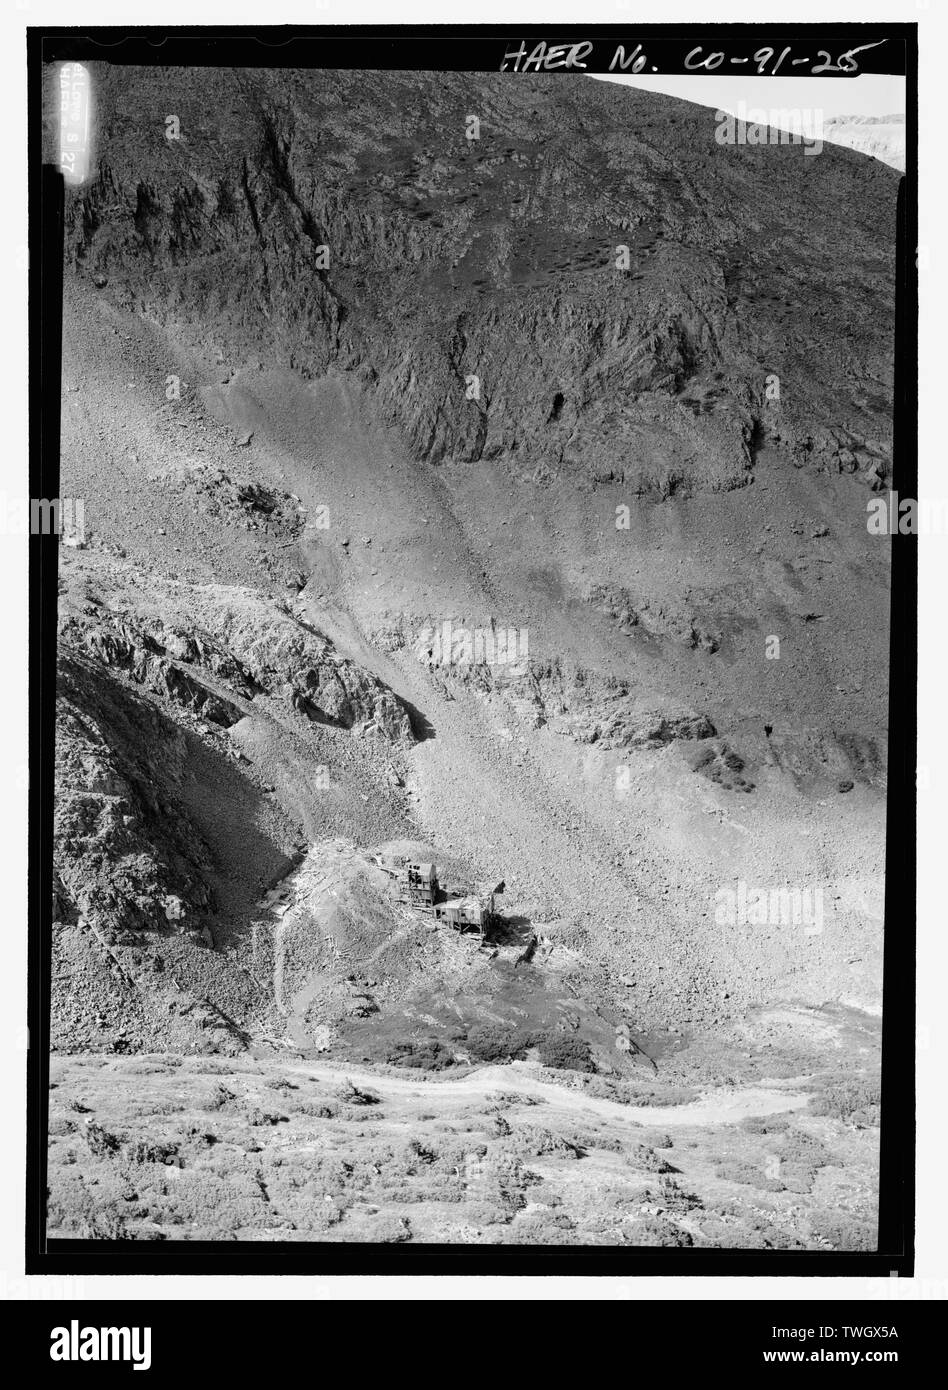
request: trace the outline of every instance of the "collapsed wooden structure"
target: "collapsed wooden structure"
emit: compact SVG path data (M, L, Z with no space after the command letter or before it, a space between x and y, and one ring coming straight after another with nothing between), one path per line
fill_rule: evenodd
M376 863L390 877L398 900L408 906L434 917L461 932L476 931L483 937L498 918L495 899L504 889L503 881L489 889L470 885L448 887L439 883L436 864L429 862L413 860L407 856L383 854L376 856Z

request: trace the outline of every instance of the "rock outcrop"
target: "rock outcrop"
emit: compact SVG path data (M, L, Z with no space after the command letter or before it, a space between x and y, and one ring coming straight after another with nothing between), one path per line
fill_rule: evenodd
M187 754L185 735L150 703L106 675L95 661L71 653L59 662L56 783L54 827L58 920L70 920L73 907L110 939L133 936L143 931L174 932L200 928L216 904L208 880L210 861L208 849L173 789L183 778Z
M64 604L61 625L63 642L81 647L107 668L123 671L139 685L225 728L239 720L257 694L274 696L312 720L377 736L392 743L414 741L409 711L379 679L339 654L327 638L287 610L250 591L214 585L210 590L153 579L144 612L123 606L114 592L106 602L95 597L79 605ZM141 592L124 596L128 605L142 605Z
M312 375L338 368L357 374L421 459L503 459L511 472L541 481L565 472L582 485L620 475L633 491L660 497L742 486L764 438L779 440L800 466L860 471L872 487L889 469L895 172L833 146L809 160L798 145L719 147L711 110L585 79L473 74L203 71L200 85L184 70L102 68L95 71L101 158L93 181L68 199L67 255L113 304L160 323L209 358L240 367L261 354ZM164 138L167 112L179 117L180 139ZM471 112L479 119L478 139L467 138Z

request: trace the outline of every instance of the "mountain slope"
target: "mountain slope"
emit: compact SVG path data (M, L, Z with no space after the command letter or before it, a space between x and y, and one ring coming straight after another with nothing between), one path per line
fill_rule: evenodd
M370 384L379 412L400 425L418 458L503 459L508 470L624 473L633 486L659 491L733 487L744 481L765 416L766 376L780 376L783 403L776 432L798 460L833 468L885 469L890 442L887 406L892 346L878 324L892 304L895 175L834 148L809 161L796 146L718 147L711 114L686 104L598 83L482 75L204 72L200 85L175 70L102 69L96 88L103 154L96 179L71 205L68 253L84 273L112 277L108 297L161 322L206 348L265 355L314 375L336 364ZM180 119L180 140L161 139L169 109ZM478 140L465 138L472 112L480 121ZM480 377L481 398L469 398L467 378ZM628 270L616 270L618 247L628 248Z
M866 499L889 478L895 174L845 150L719 146L698 108L601 84L476 75L208 72L100 69L97 174L68 204L62 493L86 499L87 544L63 550L54 1018L58 1051L257 1051L264 1069L289 1051L390 1066L407 1054L456 1067L479 1026L585 1061L621 1081L658 1073L714 1090L728 1077L798 1076L814 1065L822 1010L879 1010L888 636L888 544L866 532ZM505 879L504 922L483 948L398 906L372 860L387 845L437 860L448 881ZM724 913L746 891L807 896L807 915ZM841 1071L872 1069L873 1031L834 1033ZM481 637L481 658L443 647L444 628ZM517 634L516 651L483 658L498 631ZM181 141L164 138L166 113L180 116ZM464 138L469 114L480 115L480 140Z

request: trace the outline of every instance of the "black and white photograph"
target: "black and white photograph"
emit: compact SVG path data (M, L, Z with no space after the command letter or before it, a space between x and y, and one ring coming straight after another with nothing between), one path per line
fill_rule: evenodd
M253 28L148 40L61 30L34 39L38 198L30 236L42 317L42 495L31 494L29 527L44 574L32 646L48 718L31 758L35 981L43 994L29 1034L41 1076L41 1243L109 1265L109 1252L225 1249L298 1248L407 1261L425 1249L502 1260L526 1253L671 1256L684 1274L708 1257L770 1261L876 1257L880 1276L906 1270L911 1248L915 751L914 544L935 519L915 496L915 189L914 34L896 25L772 26L774 35L632 24L614 27L365 34L253 47Z

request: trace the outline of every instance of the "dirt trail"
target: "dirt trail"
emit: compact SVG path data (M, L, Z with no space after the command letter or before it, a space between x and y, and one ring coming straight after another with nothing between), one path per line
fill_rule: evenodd
M607 1119L624 1119L632 1124L679 1126L735 1123L749 1116L760 1116L803 1110L809 1102L809 1093L790 1090L796 1081L781 1082L781 1088L760 1086L716 1091L688 1104L672 1106L642 1106L626 1105L561 1087L535 1078L521 1064L483 1067L456 1081L412 1080L387 1076L346 1065L294 1064L289 1069L319 1080L348 1079L371 1089L385 1099L391 1096L408 1096L431 1101L483 1099L496 1090L532 1095L567 1110L592 1112ZM796 1082L803 1083L808 1078L800 1077Z

